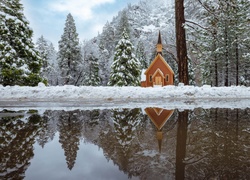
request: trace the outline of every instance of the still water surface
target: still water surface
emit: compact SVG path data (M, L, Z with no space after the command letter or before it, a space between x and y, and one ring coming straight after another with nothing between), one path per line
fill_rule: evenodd
M28 110L15 112L6 110L0 112L0 179L42 179L54 180L83 179L91 180L144 179L231 179L250 179L250 109L215 109L173 110L149 107L145 109L139 109L76 110L72 111L56 110L39 111L35 110Z

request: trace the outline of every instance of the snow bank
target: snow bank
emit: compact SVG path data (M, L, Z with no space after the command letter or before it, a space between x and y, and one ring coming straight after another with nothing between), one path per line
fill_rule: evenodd
M246 98L250 98L250 87L241 86L221 87L212 87L205 85L201 87L187 86L182 85L176 86L169 86L153 88L129 87L103 87L81 86L80 87L68 85L64 86L55 86L47 87L40 83L37 87L15 86L5 86L7 87L0 86L0 100L27 100L31 101L42 100L47 100L51 101L56 100L98 100L104 100L127 99L165 99L169 98L174 99L228 99L240 98L242 99Z
M180 107L185 108L205 107L208 108L214 107L237 108L245 108L250 107L250 87L241 86L221 87L212 87L205 85L201 87L185 86L181 84L178 86L169 86L154 88L130 87L100 87L82 86L78 87L69 85L65 86L58 86L46 87L41 83L36 87L6 86L7 87L0 86L0 107L9 106L13 106L12 102L16 102L13 104L19 104L19 106L23 105L28 102L30 106L39 106L29 102L39 102L40 106L55 105L71 107L82 106L86 107L92 106L99 107L130 107L143 106L147 107L152 106L156 106L176 108ZM42 102L46 102L43 105Z

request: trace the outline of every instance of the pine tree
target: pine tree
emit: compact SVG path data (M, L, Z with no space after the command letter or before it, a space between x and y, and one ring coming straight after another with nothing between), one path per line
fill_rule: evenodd
M99 47L99 55L100 53L99 60L100 76L100 77L102 81L102 85L107 85L108 81L109 81L109 77L108 75L110 72L110 63L109 59L110 55L108 50L103 46L105 45L100 44Z
M120 34L121 36L124 30L127 32L128 36L130 36L130 27L127 14L127 10L125 9L119 13L121 14L120 17L116 30L117 29L116 33L117 37L117 39L120 39Z
M91 86L96 86L100 85L101 82L101 78L99 76L99 67L98 58L97 58L92 54L90 54L88 58L88 69L85 73L85 77L86 77L84 85Z
M76 32L76 28L74 20L71 14L68 14L66 21L63 36L62 34L61 39L59 42L59 48L58 57L59 67L61 71L62 84L78 85L77 84L77 79L80 73L80 69L79 69L81 62L81 55L78 36L78 33Z
M104 25L102 34L100 36L100 44L104 46L104 48L108 50L109 52L113 51L113 50L115 46L114 42L115 40L115 31L114 29L108 21L105 25Z
M139 41L137 47L136 52L136 56L139 61L141 65L141 69L146 69L148 68L148 64L146 55L143 43L142 41Z
M49 48L48 51L48 65L49 65L47 69L48 69L47 72L48 72L47 76L48 82L50 85L57 85L59 84L58 80L59 82L59 76L60 76L59 72L59 68L57 60L57 51L56 51L54 46L51 42L48 47Z
M246 0L238 0L239 2L235 9L235 18L236 26L235 41L234 43L236 51L235 55L236 57L236 85L243 85L250 86L250 46L249 48L250 40L250 36L249 38L250 30L250 10L249 12L250 6L250 1Z
M189 82L189 84L192 85L196 85L195 80L195 74L194 76L195 69L192 63L191 64L191 60L189 58L188 64L188 68L189 72L188 74L189 78L188 76Z
M0 2L0 59L0 83L4 85L19 85L36 86L40 82L44 80L39 76L41 65L41 59L38 54L34 47L32 40L33 31L29 28L29 24L25 17L23 13L23 7L19 0L5 0Z
M139 62L133 53L133 46L129 39L129 38L127 34L125 29L122 35L122 39L117 43L113 64L111 66L111 72L110 79L108 85L115 86L138 86L140 82L140 64Z
M58 83L58 67L57 63L54 62L56 58L56 52L54 47L52 43L51 43L42 36L37 40L36 44L36 48L39 53L42 60L42 63L41 76L47 80L49 85L57 85Z
M247 0L225 0L217 1L207 0L203 2L199 1L201 6L196 21L202 23L192 23L192 25L189 29L194 40L192 49L196 54L201 63L201 66L203 78L203 82L215 86L229 86L234 84L237 85L242 84L247 85L248 79L247 74L250 72L245 69L249 68L248 62L249 58L249 46L248 46L250 38L247 34L249 34L249 12L250 2Z
M42 36L39 38L38 39L36 43L36 48L39 53L42 60L42 65L43 69L47 68L48 67L49 51L48 53L49 49L49 44L47 40Z

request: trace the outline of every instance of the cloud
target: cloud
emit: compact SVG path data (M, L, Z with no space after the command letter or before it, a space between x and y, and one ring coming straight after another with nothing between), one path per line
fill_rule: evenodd
M24 10L26 18L30 21L30 26L34 31L33 41L36 42L38 38L42 35L47 39L51 41L57 49L57 44L63 32L64 27L67 14L70 13L73 15L75 22L80 41L84 40L88 40L98 35L98 32L101 33L104 25L108 21L110 22L115 15L129 3L134 4L140 0L39 0L20 0L24 5Z
M83 20L89 20L93 18L94 17L93 8L95 8L95 7L109 3L111 3L110 4L115 2L115 0L69 0L54 0L53 3L50 4L49 8L54 11L59 12L67 12L72 14L73 16Z

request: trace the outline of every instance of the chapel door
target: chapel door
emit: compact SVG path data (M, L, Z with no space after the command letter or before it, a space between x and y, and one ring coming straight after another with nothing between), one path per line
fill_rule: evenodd
M155 79L155 85L162 85L161 76L156 76Z

